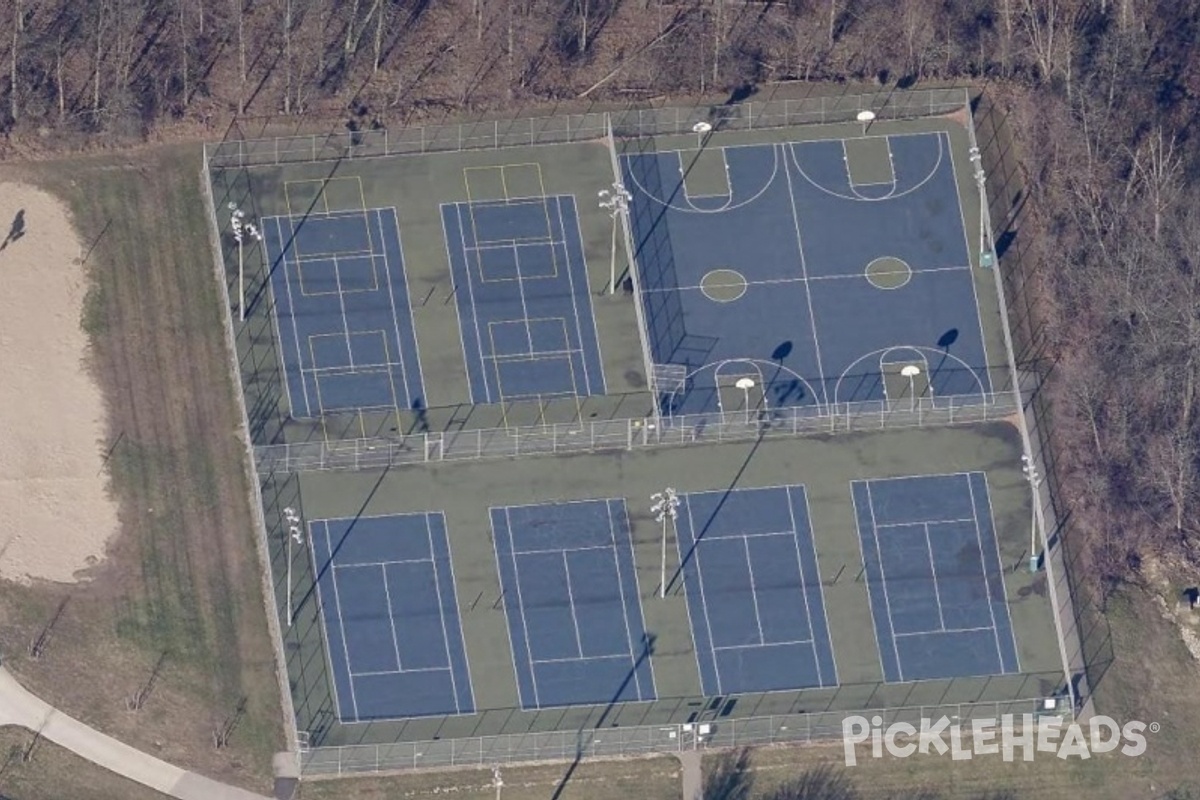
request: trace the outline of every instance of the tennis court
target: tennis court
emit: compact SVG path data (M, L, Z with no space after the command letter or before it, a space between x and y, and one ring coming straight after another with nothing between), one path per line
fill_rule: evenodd
M521 705L526 710L561 706L643 701L656 699L650 659L653 646L645 631L624 499L607 499L492 508L490 512L497 561Z
M331 664L338 719L343 723L406 717L471 714L475 708L459 614L445 522L440 512L312 521L309 526L322 625Z
M649 343L656 365L679 365L687 378L662 401L674 413L806 406L823 409L839 404L915 397L982 397L991 391L971 264L948 135L940 132L714 148L724 163L725 184L711 179L713 150L700 149L634 153L623 156L624 177L632 193L631 214ZM905 366L920 368L920 381L897 380ZM754 394L732 391L744 377L754 381Z
M677 539L698 666L704 693L711 696L838 685L804 486L791 486L681 494Z
M346 211L312 211L304 215L271 216L263 219L264 246L270 265L270 281L275 300L276 334L280 341L284 381L294 417L311 419L333 411L367 408L421 408L426 401L402 258L398 220L394 207Z
M478 404L522 400L603 395L606 391L574 196L564 195L478 200L441 206L472 401Z
M1006 595L986 478L982 472L853 481L852 490L877 639L885 680L891 682L1015 673L1020 670Z

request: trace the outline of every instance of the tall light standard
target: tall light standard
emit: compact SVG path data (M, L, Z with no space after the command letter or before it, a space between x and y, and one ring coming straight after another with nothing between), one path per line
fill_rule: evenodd
M1023 463L1022 471L1030 485L1032 506L1031 515L1031 538L1029 568L1030 573L1036 573L1039 568L1040 559L1037 549L1037 527L1038 517L1041 511L1039 488L1041 484L1041 478L1031 456L1027 453L1021 457Z
M500 767L498 765L493 767L493 775L492 784L496 791L496 800L501 800L501 794L504 783L502 779Z
M612 222L610 254L610 287L609 294L615 294L616 284L616 265L617 233L620 215L628 211L628 205L632 196L621 183L615 181L609 189L603 189L598 192L599 207L609 212Z
M672 524L676 523L680 502L674 489L669 487L662 492L657 492L651 495L652 505L650 509L656 520L662 524L661 544L660 598L665 598L666 580L666 561L667 519L671 520Z
M971 147L969 151L969 158L974 168L974 177L976 181L979 195L980 212L979 239L979 262L981 267L992 267L994 260L994 255L987 241L985 217L988 213L988 206L986 192L986 175L982 167L982 156L978 147Z
M244 254L244 236L248 235L255 241L261 241L262 235L254 223L244 221L246 215L235 203L231 202L227 205L231 213L230 223L235 241L238 247L238 276L239 298L239 316L241 321L245 321Z
M286 590L287 624L289 629L293 623L292 590L292 578L293 544L303 544L300 523L300 517L291 506L283 509L284 516L289 526L288 531L288 540L286 560Z

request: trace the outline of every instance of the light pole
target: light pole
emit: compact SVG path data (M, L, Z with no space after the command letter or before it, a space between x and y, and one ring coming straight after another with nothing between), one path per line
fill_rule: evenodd
M988 244L986 231L985 216L988 212L988 207L986 193L986 176L982 166L982 156L978 147L971 147L969 153L969 158L974 168L974 177L976 181L979 194L980 213L979 238L979 261L981 267L993 267L994 256Z
M300 525L300 517L292 507L285 507L283 511L285 519L289 525L288 532L288 538L286 570L286 590L287 624L289 629L293 623L292 592L292 576L293 544L302 544L302 535Z
M1040 510L1040 494L1038 490L1041 483L1041 478L1030 455L1026 452L1021 458L1023 463L1022 471L1030 485L1032 506L1031 515L1031 536L1029 569L1030 573L1036 573L1039 568L1040 559L1037 549L1037 520Z
M231 213L230 223L238 249L239 317L241 321L245 321L244 258L243 254L244 240L244 234L248 234L256 241L260 241L262 237L261 233L252 222L244 222L245 214L235 203L231 202L227 205Z
M615 294L616 284L616 266L617 232L620 215L627 212L631 195L620 182L614 182L610 189L603 189L598 192L599 207L609 212L612 222L610 253L610 294Z
M916 400L915 389L915 378L921 371L919 367L913 364L910 364L903 367L900 374L908 379L910 399L910 412L915 411Z
M496 800L501 800L501 795L503 784L500 767L498 765L493 767L493 777L492 784L496 791Z
M650 510L655 515L655 519L662 524L661 543L660 598L665 598L666 580L666 560L667 520L670 519L673 524L677 522L678 509L680 502L674 489L669 487L662 492L657 492L651 495L652 504Z

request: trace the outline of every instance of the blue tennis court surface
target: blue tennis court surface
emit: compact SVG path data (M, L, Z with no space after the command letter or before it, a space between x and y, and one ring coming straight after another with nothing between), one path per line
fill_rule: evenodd
M312 521L309 530L317 572L320 609L333 675L338 718L344 722L437 715L473 714L475 707L457 604L444 518L440 512Z
M556 196L443 204L442 216L473 403L498 403L511 400L597 395L606 393L574 197Z
M648 642L644 628L625 504L621 498L538 505L491 508L491 523L522 709L649 700L656 699Z
M695 413L722 408L722 391L749 376L765 389L760 408L828 405L886 399L885 372L895 363L918 363L929 377L927 392L934 397L981 397L991 391L964 224L947 133L881 136L892 172L889 183L852 184L844 140L717 148L726 163L727 191L722 195L689 196L687 175L696 157L696 150L642 153L623 157L624 180L632 193L631 211L644 313L654 363L683 365L688 375L685 390L660 399L668 412ZM870 270L881 266L895 285L884 288Z
M1008 609L985 475L981 472L907 477L851 482L881 662L886 682L897 682L939 678L996 675L1019 672L1018 657Z
M677 527L679 549L703 692L710 696L837 685L837 678L804 488L795 486L682 494Z
M263 218L265 249L272 261L270 277L287 386L293 417L312 418L333 411L372 408L424 408L424 390L403 265L398 224L394 208L361 210Z

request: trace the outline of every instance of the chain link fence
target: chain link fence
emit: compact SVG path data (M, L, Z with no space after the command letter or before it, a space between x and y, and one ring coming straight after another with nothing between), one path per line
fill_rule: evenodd
M688 749L714 749L775 744L799 744L842 739L844 720L851 716L882 717L882 727L905 721L919 730L923 719L936 723L946 716L952 724L969 727L972 720L995 720L999 726L1011 714L1016 727L1029 722L1042 708L1043 698L1009 700L850 711L842 711L727 719L704 723L651 725L631 727L542 732L372 745L350 745L309 749L301 752L302 775L309 777L346 775L399 770L496 765L581 758L609 758L681 752ZM1060 717L1071 719L1071 710L1064 705Z
M204 146L210 169L238 168L348 159L567 143L600 139L608 133L607 119L611 116L613 133L619 137L663 136L690 133L695 122L706 121L717 131L748 131L809 124L853 122L861 110L872 110L880 120L909 119L961 111L969 100L964 88L933 88L902 91L894 89L862 94L765 100L731 104L635 109L413 127L394 130L380 129L220 142Z
M416 463L611 450L629 450L645 447L718 443L766 438L823 435L904 428L949 426L1011 418L1017 412L1016 395L1006 392L991 395L845 403L829 408L797 407L778 409L770 412L738 411L662 418L662 425L656 425L653 418L604 420L519 427L421 433L397 438L367 438L267 445L255 448L256 465L261 474L333 470L374 469Z

